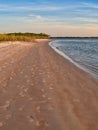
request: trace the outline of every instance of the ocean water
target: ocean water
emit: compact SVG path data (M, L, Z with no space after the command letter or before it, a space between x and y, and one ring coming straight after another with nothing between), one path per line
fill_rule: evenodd
M51 39L53 40L50 44L52 48L53 48L63 56L72 62L80 68L92 75L94 77L98 79L98 39Z

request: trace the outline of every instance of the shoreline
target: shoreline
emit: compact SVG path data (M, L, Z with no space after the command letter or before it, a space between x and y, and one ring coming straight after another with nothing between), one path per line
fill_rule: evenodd
M80 65L74 61L69 57L62 52L57 49L57 48L52 45L51 46L52 42L51 40L48 44L48 45L54 52L55 53L59 56L64 60L65 60L65 64L68 63L66 64L71 64L71 67L72 65L75 70L76 68L78 72L79 71L81 73L82 73L88 77L92 79L93 79L98 82L98 78L94 77L96 76L94 75L93 74L88 71L90 70L86 70L88 69L82 67L82 65Z
M98 81L93 78L57 53L49 46L49 40L39 40L35 43L31 44L24 44L21 42L18 44L13 45L10 44L4 48L0 47L0 114L1 112L0 121L0 129L3 130L19 129L24 130L30 129L39 130L70 130L98 130L98 89Z
M85 72L91 76L93 77L91 78L96 78L94 79L98 80L98 76L89 70L89 69L82 65L78 63L73 60L68 56L54 46L52 44L53 41L52 40L49 44L49 45L53 50L64 58L66 59L74 65Z

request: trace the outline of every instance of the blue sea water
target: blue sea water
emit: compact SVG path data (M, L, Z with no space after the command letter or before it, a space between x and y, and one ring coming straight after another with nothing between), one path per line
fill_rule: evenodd
M56 39L54 40L53 40L51 44L52 46L53 47L58 50L66 56L64 57L68 56L69 58L69 60L74 61L72 62L78 64L78 66L79 66L84 70L91 74L92 75L96 78L98 79L98 39Z

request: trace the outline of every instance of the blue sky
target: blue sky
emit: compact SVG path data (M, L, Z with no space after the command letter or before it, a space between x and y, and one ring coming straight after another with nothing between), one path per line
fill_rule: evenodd
M98 0L79 0L81 1L75 0L69 0L71 1L65 0L61 0L63 1L57 0L19 0L15 1L11 0L0 0L0 33L15 32L33 32L38 33L42 32L47 33L53 36L98 36Z

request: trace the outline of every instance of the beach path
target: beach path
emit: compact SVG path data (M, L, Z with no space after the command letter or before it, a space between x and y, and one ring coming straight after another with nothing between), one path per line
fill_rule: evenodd
M59 55L54 52L48 45L48 40L40 40L36 43L17 42L11 43L0 43L0 130L98 130L98 81L94 79L84 72L76 67L71 63Z

